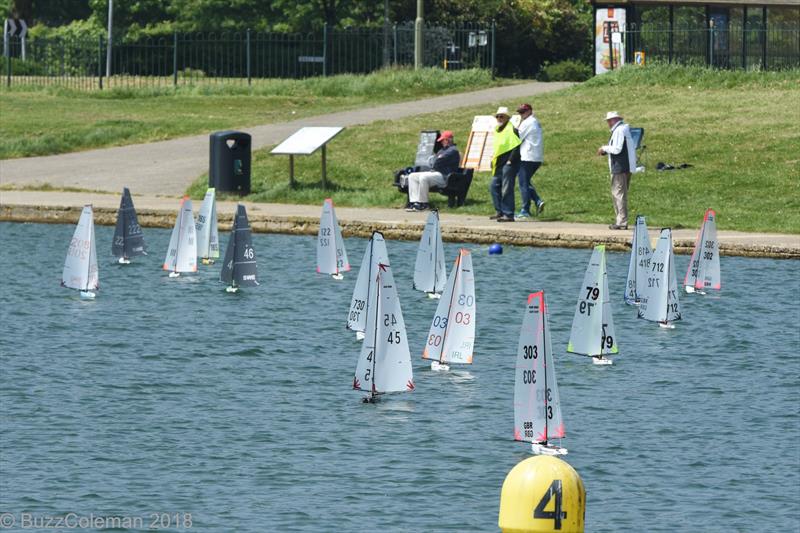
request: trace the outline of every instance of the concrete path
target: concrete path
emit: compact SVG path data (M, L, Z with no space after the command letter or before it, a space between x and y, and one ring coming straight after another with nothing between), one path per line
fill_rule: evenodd
M208 170L209 148L209 134L204 134L165 141L108 148L50 156L6 160L0 161L0 181L3 185L32 186L47 184L55 188L78 188L91 190L117 192L125 185L138 193L152 195L181 195L197 177ZM442 96L340 112L293 121L246 128L241 128L252 135L253 150L277 144L302 126L351 126L365 124L378 120L393 120L428 112L485 104L490 115L499 104L513 106L534 95L559 90L573 84L564 82L542 83L538 81L493 88L450 96Z

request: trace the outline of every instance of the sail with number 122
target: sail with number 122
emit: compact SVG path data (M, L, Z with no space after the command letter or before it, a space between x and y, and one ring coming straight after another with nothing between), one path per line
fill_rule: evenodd
M340 227L335 212L332 199L328 198L324 202L320 222L317 243L317 273L329 274L335 279L339 280L343 279L342 273L351 270L344 244Z

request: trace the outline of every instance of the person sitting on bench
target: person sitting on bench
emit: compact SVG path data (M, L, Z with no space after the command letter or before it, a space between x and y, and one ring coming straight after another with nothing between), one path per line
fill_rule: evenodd
M431 156L431 171L413 172L408 175L408 181L409 203L405 211L423 211L429 209L429 191L431 186L444 187L446 183L446 176L458 170L460 162L460 155L455 146L452 131L444 130L437 140L443 146L439 151Z

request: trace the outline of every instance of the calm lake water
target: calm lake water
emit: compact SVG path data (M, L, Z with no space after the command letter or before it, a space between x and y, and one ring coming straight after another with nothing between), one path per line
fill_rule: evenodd
M591 250L509 248L499 257L473 245L477 309L475 364L446 374L432 373L419 356L437 303L411 288L417 243L387 241L412 350L417 391L366 406L351 386L359 345L343 325L366 240L345 240L353 270L340 282L315 273L315 238L254 234L261 285L231 296L218 281L219 264L202 268L198 274L170 280L160 268L170 235L167 230L145 229L150 255L122 268L109 256L113 227L96 227L101 286L96 302L84 302L58 284L73 225L0 224L2 292L0 350L0 512L58 515L142 516L147 526L153 513L191 513L193 531L496 531L500 489L508 470L529 455L529 446L513 441L513 377L518 334L528 293L543 287L547 295L570 463L580 474L587 489L587 532L643 531L797 531L800 526L800 333L800 262L722 257L723 292L717 296L680 295L684 319L670 332L638 319L622 298L628 254L609 253L609 280L620 353L612 367L596 367L585 358L565 353L574 307ZM445 244L449 270L458 246ZM680 280L690 258L677 256Z

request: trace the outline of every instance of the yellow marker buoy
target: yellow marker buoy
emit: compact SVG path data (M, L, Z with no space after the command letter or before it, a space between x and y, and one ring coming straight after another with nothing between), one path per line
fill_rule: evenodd
M498 525L503 533L583 533L584 529L586 495L583 483L577 472L567 462L552 456L536 456L524 460L515 466L506 477L502 487Z

